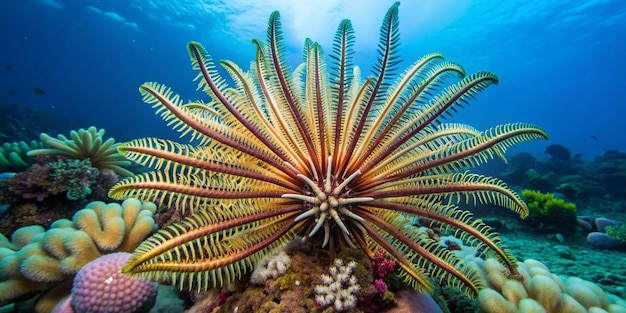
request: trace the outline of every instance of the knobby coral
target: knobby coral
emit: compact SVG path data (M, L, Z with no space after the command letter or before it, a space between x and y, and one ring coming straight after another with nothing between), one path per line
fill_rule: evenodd
M70 131L70 139L61 134L54 138L45 133L41 134L40 140L52 148L35 149L27 152L27 156L48 155L62 155L81 160L85 159L89 159L92 165L100 169L109 169L123 176L130 176L134 174L127 169L123 168L132 164L116 151L118 145L113 138L105 140L103 138L105 131L92 126L86 130L81 128L77 131Z
M373 75L362 80L360 69L352 64L354 34L350 20L343 20L337 29L329 65L319 44L307 39L304 46L305 62L292 71L288 65L279 14L275 11L270 17L267 42L253 41L257 48L256 57L249 71L245 72L230 60L220 62L235 83L230 87L203 46L193 41L187 47L194 69L198 70L199 87L212 98L209 102L185 103L166 86L150 82L139 87L145 102L154 106L167 123L199 144L192 145L154 138L139 139L120 145L118 150L131 160L156 169L121 181L110 190L110 196L117 198L134 197L159 202L182 211L195 210L193 215L158 232L139 247L122 271L145 278L171 282L183 288L210 288L241 277L265 256L299 234L328 247L347 246L361 248L371 259L380 248L398 265L397 272L412 287L432 291L431 275L474 296L482 285L478 274L463 264L446 249L424 236L410 222L417 216L475 246L486 256L496 256L512 275L516 275L516 262L497 235L484 223L456 205L460 201L493 203L527 216L527 208L519 196L498 179L469 173L468 169L503 155L507 148L523 141L548 138L544 131L532 125L522 123L504 124L481 132L468 125L443 123L444 116L463 107L482 90L498 82L497 77L488 71L467 75L459 65L444 61L442 55L435 53L420 58L394 79L399 64L398 3L386 12L380 33L378 64L374 66Z

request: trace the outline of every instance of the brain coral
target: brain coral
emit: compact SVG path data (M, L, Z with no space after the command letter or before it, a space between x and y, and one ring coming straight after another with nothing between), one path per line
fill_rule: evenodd
M74 279L71 296L54 309L53 313L111 313L115 312L136 313L149 312L155 303L158 291L157 284L146 280L134 278L120 273L120 268L124 265L131 255L131 253L119 252L101 256L88 264L80 270Z
M71 281L75 274L88 263L102 255L121 251L130 252L146 237L157 228L153 218L156 207L153 203L147 202L142 203L136 199L129 199L120 204L114 203L92 202L75 214L72 220L63 219L55 221L47 232L40 226L28 226L16 230L9 241L4 235L0 234L0 306L11 303L24 296L39 295L34 309L38 312L48 312L63 298L67 297L71 288Z

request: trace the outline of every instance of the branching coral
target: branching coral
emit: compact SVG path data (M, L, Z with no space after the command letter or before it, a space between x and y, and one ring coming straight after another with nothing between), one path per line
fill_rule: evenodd
M93 202L75 214L72 221L65 219L54 222L49 230L45 231L41 226L28 226L15 231L10 241L0 233L0 306L10 303L23 296L34 295L46 291L38 299L36 307L37 312L48 312L62 296L68 295L72 277L86 264L104 254L121 251L130 252L146 237L156 229L153 217L156 207L153 203L147 202L142 203L136 199L128 199L121 204L113 203Z
M315 286L315 291L316 295L315 299L318 304L323 307L329 305L333 305L336 311L343 311L355 307L357 303L357 295L360 289L357 278L352 273L357 264L354 260L345 265L341 259L335 259L333 264L329 269L330 275L323 274L321 277L322 284Z
M51 170L50 177L56 185L67 186L66 198L70 200L78 200L83 199L92 192L91 186L95 181L99 173L96 169L91 167L91 163L88 158L83 160L59 160L50 164ZM59 184L59 182L65 182L65 184Z
M134 174L123 167L129 166L131 162L125 159L117 150L118 145L112 137L106 140L103 138L105 131L92 126L85 130L81 128L77 131L70 131L71 140L60 134L55 138L45 133L41 133L41 140L52 148L38 149L32 150L28 152L28 156L47 155L62 155L80 160L89 159L94 166L100 169L109 169L123 176L130 176Z

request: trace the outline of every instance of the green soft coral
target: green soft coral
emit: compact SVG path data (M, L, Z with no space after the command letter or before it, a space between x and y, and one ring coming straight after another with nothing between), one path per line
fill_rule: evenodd
M605 231L610 237L616 240L626 243L626 224L620 224L616 225L612 225L606 226Z
M527 203L529 210L529 215L527 221L538 227L545 227L562 231L570 232L575 230L577 214L577 209L575 204L555 197L553 193L543 193L539 191L526 189L522 191L522 198Z
M89 159L92 165L97 168L102 170L106 169L111 170L123 176L133 176L132 172L125 168L131 165L129 161L117 151L118 143L112 138L104 139L105 130L92 126L86 130L81 128L77 131L70 131L70 138L60 134L55 138L43 132L40 137L42 141L51 148L35 149L30 151L26 154L31 157L41 155L60 155L79 160Z
M22 141L16 142L9 142L5 143L0 146L0 172L18 172L24 170L34 163L34 157L26 155L29 151L37 149L43 149L49 147L42 142L33 140L29 142Z

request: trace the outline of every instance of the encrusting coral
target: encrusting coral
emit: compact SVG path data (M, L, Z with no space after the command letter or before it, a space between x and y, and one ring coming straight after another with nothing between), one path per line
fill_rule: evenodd
M505 268L493 259L482 260L477 258L473 260L488 283L488 288L482 289L479 293L478 301L482 312L487 313L527 313L536 312L559 313L584 313L591 312L626 313L626 301L603 291L601 287L594 283L577 277L563 277L550 272L549 268L538 260L528 259L523 262L518 263L518 272L525 278L521 281L507 278L504 273Z
M283 250L281 250L274 254L268 255L257 264L255 268L250 277L250 282L254 284L263 285L268 278L276 278L285 273L289 268L291 264L291 260L289 255Z
M73 220L63 219L55 221L46 232L42 226L28 226L16 230L9 241L4 235L0 234L0 306L11 303L24 296L40 295L35 306L36 312L49 312L58 302L69 294L72 279L76 273L88 263L102 255L117 252L130 252L144 239L157 229L153 217L156 207L152 202L142 202L132 198L124 201L121 205L117 203L91 202L83 209L75 213Z
M70 139L61 134L54 138L45 133L41 134L40 140L52 148L35 149L28 152L27 156L48 155L62 155L80 160L87 159L91 161L92 165L100 169L109 169L123 176L130 176L134 174L123 167L130 166L131 162L125 159L117 150L118 145L112 137L106 140L103 138L105 131L92 126L86 130L81 128L77 131L70 131Z

